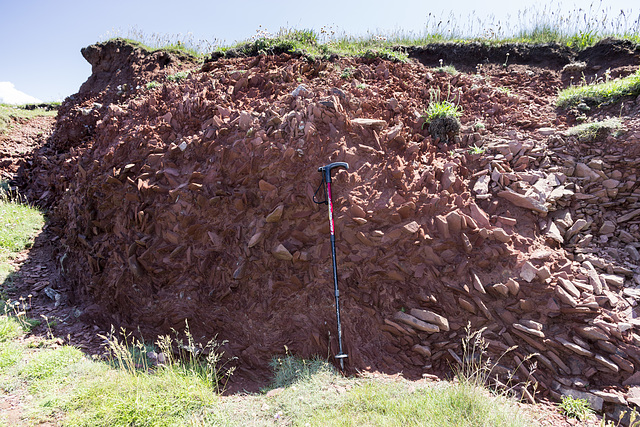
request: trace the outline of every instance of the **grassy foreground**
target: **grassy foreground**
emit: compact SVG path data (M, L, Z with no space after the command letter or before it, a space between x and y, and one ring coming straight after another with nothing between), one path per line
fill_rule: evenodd
M130 371L111 366L107 363L89 360L76 348L41 342L38 348L32 348L25 342L18 323L11 317L3 316L0 321L0 388L3 393L27 396L20 417L25 424L52 422L72 426L181 426L188 425L205 426L292 425L315 426L397 426L523 426L532 425L525 412L512 401L492 395L470 383L412 383L408 381L367 378L349 379L343 377L324 361L302 361L288 356L276 369L275 375L289 377L288 385L256 394L223 397L202 377L177 365L146 371Z

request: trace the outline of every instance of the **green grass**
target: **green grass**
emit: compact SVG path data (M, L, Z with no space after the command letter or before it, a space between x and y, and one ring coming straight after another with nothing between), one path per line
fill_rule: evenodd
M161 369L153 374L134 375L126 371L110 369L103 372L97 378L89 371L88 375L82 378L72 391L59 401L59 410L66 414L67 425L90 426L119 426L142 425L162 426L183 425L192 413L198 410L215 405L218 398L217 394L201 378L171 369Z
M18 252L31 245L34 238L41 229L44 224L44 217L42 212L21 202L14 197L9 196L4 189L0 187L0 297L3 292L1 285L7 281L11 280L13 268L8 261L12 257Z
M23 356L23 348L18 344L14 342L11 341L7 342L0 342L0 374L6 369L13 366L21 360Z
M203 414L201 419L202 425L272 425L275 421L286 425L315 426L406 426L522 426L531 425L526 414L517 407L512 400L490 394L487 390L468 383L417 383L397 378L384 378L380 377L344 378L330 365L320 360L304 361L288 356L276 360L274 386L279 386L269 398L265 394L249 396L242 400L228 400L221 402L217 411Z
M364 425L387 426L403 425L412 426L526 426L532 424L531 417L513 401L477 385L475 376L468 381L432 383L406 381L400 378L375 377L345 378L326 362L320 359L302 360L289 356L273 359L274 380L271 388L260 393L222 398L208 377L193 369L188 361L171 360L163 366L131 365L130 361L139 360L123 342L109 348L126 351L113 357L122 359L122 363L109 363L88 359L78 349L69 346L29 348L24 342L15 339L18 330L14 324L9 334L14 340L0 343L0 385L5 391L27 394L22 410L25 421L32 424L51 423L73 426L139 426L226 425L230 426L261 425L357 426Z
M78 426L175 426L187 425L193 415L215 410L219 397L220 388L212 383L212 377L203 374L202 370L195 369L189 360L181 361L170 357L166 364L153 367L144 363L136 364L141 360L138 354L125 347L122 342L114 345L113 340L109 348L123 351L127 353L114 354L111 361L95 361L85 357L79 349L69 346L47 347L47 342L32 349L25 342L14 339L18 333L23 334L15 322L7 318L12 326L7 336L13 337L13 341L0 342L0 385L6 389L21 390L30 397L23 411L30 423L61 422L65 425Z
M640 69L634 73L624 78L614 79L607 79L603 82L591 84L586 84L571 86L559 92L556 105L561 108L569 108L585 104L588 106L599 106L613 103L627 96L636 96L640 94Z
M312 425L356 426L366 425L389 426L401 425L408 426L523 426L530 424L514 410L511 403L490 395L486 391L467 384L441 384L409 390L406 384L398 383L382 383L378 381L366 381L351 390L339 405L332 406L323 411L314 412L307 422Z
M275 35L264 30L260 31L250 39L231 46L220 46L215 53L220 56L251 56L263 54L270 55L284 53L302 55L311 60L318 58L327 59L333 55L357 57L368 59L381 58L396 62L405 62L408 57L406 53L396 49L390 44L383 43L378 40L372 39L343 38L321 42L322 36L313 30L280 29Z
M52 350L47 350L36 353L19 372L19 375L27 379L36 379L40 380L48 378L59 373L60 370L79 361L83 356L82 352L74 347L65 346Z
M430 102L425 112L424 118L426 123L430 123L432 121L436 119L450 117L454 117L459 118L462 113L461 107L450 101L445 100L443 101L438 101Z
M448 94L447 99L442 99L441 93L438 89L430 91L430 101L426 109L423 117L424 121L422 127L428 126L429 134L435 139L439 138L442 140L448 141L459 132L461 126L459 118L462 113L462 108L450 99Z
M167 81L172 82L178 82L187 78L190 72L186 71L181 71L174 74L166 76Z
M556 43L580 50L593 45L603 39L610 37L629 40L640 44L640 21L627 10L615 10L595 1L587 5L564 12L558 5L534 6L519 10L516 15L508 15L504 20L496 19L494 15L472 13L465 16L452 13L439 15L428 12L423 30L416 32L399 30L353 35L332 26L324 26L318 29L281 28L273 33L261 27L257 30L255 35L246 40L229 44L220 40L198 40L191 33L170 35L157 33L147 34L135 28L126 31L116 30L106 34L102 39L123 38L151 51L161 49L179 53L185 53L201 59L206 55L215 52L217 56L226 56L289 53L297 53L312 59L339 55L369 58L379 57L396 61L407 60L402 47L424 45L434 43L479 43L485 45L501 45L507 43L528 43L533 44Z
M622 127L622 124L620 120L615 118L599 121L580 124L567 130L567 135L576 137L580 142L593 142L597 140L602 140L611 134L621 131Z
M25 105L16 105L0 104L0 135L6 132L17 122L19 122L40 116L55 116L58 112L54 109L47 109L43 108L27 109ZM60 104L58 103L49 103L53 107Z
M0 263L11 254L18 252L31 245L35 236L41 229L44 224L44 217L42 212L9 196L0 191Z
M441 65L440 66L435 68L434 70L439 73L444 73L456 76L459 73L453 65L449 65L445 66Z
M575 398L567 395L562 397L562 401L559 406L560 409L563 414L570 418L574 418L580 420L585 420L593 412L588 401L584 399Z
M6 315L0 315L0 343L6 342L18 337L23 333L21 326L18 321L14 318Z
M196 40L192 33L182 34L183 33L173 34L154 33L148 34L136 28L131 28L125 31L118 29L107 32L108 33L100 38L104 41L111 40L122 40L131 44L145 51L152 52L161 50L180 55L186 55L197 59L202 57L204 53L210 52L215 49L218 45L217 41Z

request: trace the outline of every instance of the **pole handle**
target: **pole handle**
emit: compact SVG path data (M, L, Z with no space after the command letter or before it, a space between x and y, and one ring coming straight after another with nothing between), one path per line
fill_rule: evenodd
M322 166L318 168L318 172L319 172L323 174L323 178L326 183L330 183L331 181L331 170L335 168L343 168L348 169L349 167L348 163L344 162L335 162L324 166Z

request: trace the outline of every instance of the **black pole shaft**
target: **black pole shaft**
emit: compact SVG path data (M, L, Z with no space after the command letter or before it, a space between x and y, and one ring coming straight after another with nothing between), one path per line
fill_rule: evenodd
M340 314L339 293L337 277L336 255L335 242L335 236L331 235L331 243L333 266L334 285L335 301L336 310L337 326L338 336L339 352L339 356L343 355L342 336ZM344 370L344 358L340 357L340 365L342 370Z
M330 228L331 233L330 237L332 260L334 285L334 289L336 312L339 351L337 358L339 358L341 370L344 370L344 358L347 356L343 354L342 340L342 336L340 315L339 294L337 270L337 263L335 243L335 231L333 217L333 208L331 186L331 182L327 182L327 196L329 216Z
M349 167L348 163L342 162L335 162L319 168L318 170L323 176L323 180L326 184L326 202L328 206L328 210L330 226L330 238L332 258L334 289L336 312L339 352L335 357L335 358L339 359L341 370L344 370L344 359L349 356L343 352L341 322L340 315L339 294L337 270L337 264L335 242L335 230L333 216L333 207L331 185L331 171L335 168L343 168L348 169Z

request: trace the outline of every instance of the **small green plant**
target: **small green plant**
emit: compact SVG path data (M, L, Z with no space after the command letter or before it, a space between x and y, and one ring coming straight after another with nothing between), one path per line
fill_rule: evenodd
M473 146L469 147L469 153L473 155L475 155L484 154L486 150L486 147L479 147L474 144Z
M574 418L582 421L587 419L587 417L593 413L588 401L584 399L579 398L575 398L569 395L564 395L559 406L561 412L566 416L570 418Z
M430 135L434 138L446 141L451 140L455 134L459 132L461 126L459 118L462 113L462 107L447 99L441 101L441 91L438 89L430 91L430 102L423 117L424 122L422 127L428 125Z
M178 82L187 78L190 72L186 71L181 71L171 75L166 76L167 81L172 82Z
M591 30L584 31L580 30L578 33L570 38L567 44L570 47L582 50L586 48L595 44L598 39L597 35L595 31Z
M441 100L441 94L439 89L430 91L430 102L426 110L424 118L425 118L425 123L428 123L435 119L441 118L452 117L459 118L462 113L462 107L449 100Z
M343 69L340 75L341 78L344 79L351 79L353 75L354 69L351 67L345 67L347 68Z
M437 73L444 73L449 74L453 76L457 75L459 73L453 65L443 65L443 61L441 58L439 61L440 64L439 67L436 67L435 70Z
M150 90L160 87L161 85L160 83L154 80L145 84L145 89Z

